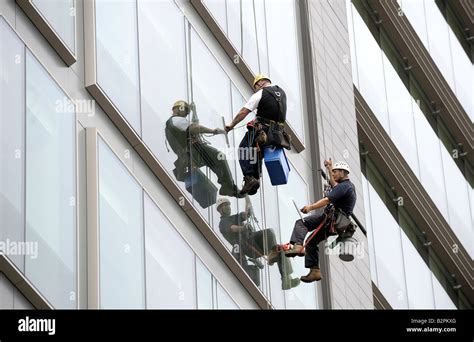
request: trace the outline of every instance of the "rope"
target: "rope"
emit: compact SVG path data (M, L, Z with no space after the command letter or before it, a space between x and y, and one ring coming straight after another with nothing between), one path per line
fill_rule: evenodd
M311 240L312 239L313 239L318 232L326 223L328 216L327 214L324 214L325 216L323 220L320 224L306 240L303 246L303 250L306 247Z
M254 23L255 32L256 38L257 52L258 68L260 73L262 72L261 67L260 59L259 46L258 34L257 27L257 21L255 4L255 0L252 1L253 5Z

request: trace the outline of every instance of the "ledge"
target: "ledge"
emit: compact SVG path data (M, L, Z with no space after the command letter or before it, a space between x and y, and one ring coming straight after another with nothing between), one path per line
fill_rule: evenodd
M389 303L379 289L376 284L372 282L373 296L374 302L374 306L376 310L391 310L393 309Z
M4 273L7 278L19 291L36 309L46 310L50 310L54 309L53 307L41 294L32 284L10 260L8 257L3 254L0 254L0 272Z
M65 63L68 67L75 63L77 60L76 56L63 41L46 19L30 0L16 0L16 2L20 8L21 8L36 27L49 43ZM75 41L77 38L75 35ZM76 31L76 24L75 29Z
M377 167L384 171L384 176L387 180L396 190L397 194L404 197L404 207L416 223L421 231L425 231L428 239L432 242L432 247L441 259L449 272L455 275L456 279L461 285L461 290L471 302L474 302L474 271L471 259L463 245L454 233L422 185L371 110L355 86L354 88L358 134L360 138L364 143ZM455 244L459 247L456 254L452 249Z

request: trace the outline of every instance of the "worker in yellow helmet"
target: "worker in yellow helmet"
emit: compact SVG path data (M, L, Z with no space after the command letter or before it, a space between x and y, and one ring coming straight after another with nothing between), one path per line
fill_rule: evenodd
M270 78L263 74L257 74L253 82L253 87L255 92L237 114L234 118L232 122L225 126L225 130L229 132L240 122L245 119L250 112L254 111L256 115L255 119L247 124L248 131L246 133L239 146L239 160L245 183L241 191L241 195L246 194L252 195L256 193L260 185L259 180L261 172L261 160L264 152L260 149L265 145L273 145L290 149L290 139L283 130L284 124L286 119L287 103L285 91L277 85L272 85ZM255 153L251 153L250 149L256 149L258 152L258 160L254 160Z

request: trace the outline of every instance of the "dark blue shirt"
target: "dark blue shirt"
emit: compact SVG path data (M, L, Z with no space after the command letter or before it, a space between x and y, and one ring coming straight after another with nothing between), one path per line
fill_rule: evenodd
M330 201L336 209L342 209L346 214L350 215L352 212L356 202L356 194L354 185L347 179L337 184L328 194L327 196Z
M239 238L246 239L240 232L234 232L230 229L232 225L243 225L247 217L245 213L241 211L241 213L225 217L221 217L219 225L219 229L221 233L230 244L234 245L239 243Z

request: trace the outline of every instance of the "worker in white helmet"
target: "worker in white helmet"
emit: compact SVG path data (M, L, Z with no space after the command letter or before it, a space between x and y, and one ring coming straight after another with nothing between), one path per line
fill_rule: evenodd
M301 281L306 282L318 281L322 278L319 266L319 251L318 244L330 235L329 229L329 225L324 224L321 228L303 249L304 240L308 232L315 230L324 220L329 209L334 208L335 215L344 215L347 219L351 214L356 202L356 193L355 188L348 176L350 172L348 164L344 161L336 162L333 167L331 159L324 161L330 177L330 183L333 188L326 196L315 203L304 206L301 210L305 214L317 209L325 208L312 215L305 217L304 221L300 220L296 221L290 241L291 249L284 252L287 257L301 256L305 256L305 267L311 269L308 275L301 277Z
M219 226L219 230L224 237L232 246L232 253L256 284L258 286L260 282L260 273L254 265L249 265L247 257L254 262L266 257L267 262L270 266L277 263L281 277L283 290L288 290L300 284L300 278L290 278L293 271L290 260L284 256L284 252L279 249L273 229L264 229L256 231L248 221L251 215L251 206L249 197L247 195L246 200L246 210L235 215L231 215L231 204L229 199L225 197L219 198L216 203L217 210L221 216Z

